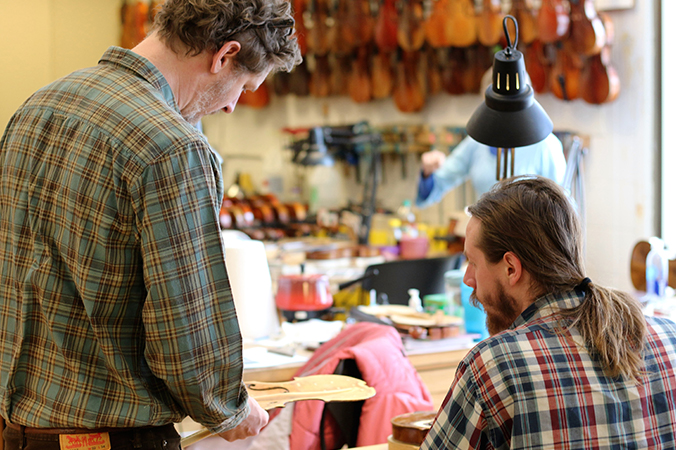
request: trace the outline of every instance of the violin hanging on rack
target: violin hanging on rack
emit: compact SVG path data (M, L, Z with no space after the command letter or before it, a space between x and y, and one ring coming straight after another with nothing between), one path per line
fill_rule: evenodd
M518 30L519 42L523 44L529 44L537 38L537 14L534 8L532 0L512 0L512 6L509 14L514 17L515 17L518 24ZM516 31L513 23L509 22L507 25L508 30L511 35L514 35Z
M477 18L477 36L479 43L485 46L490 47L498 44L503 34L502 26L503 14L500 0L483 0L482 5L482 9Z
M588 56L598 54L606 43L606 34L601 20L597 13L592 0L569 0L570 6L570 40L573 51L581 55Z
M565 101L571 101L580 97L580 77L583 64L580 56L571 50L566 43L560 41L556 43L556 60L550 73L549 87L551 92L558 98Z
M397 33L397 40L400 48L406 52L418 51L422 46L425 40L424 15L422 0L397 0L398 18L399 19Z
M537 15L537 27L538 39L543 43L552 43L563 39L568 36L570 25L570 16L564 3L563 0L543 0Z
M581 96L586 103L595 104L601 104L611 102L615 100L619 94L620 88L620 81L616 70L610 60L610 49L614 36L614 27L610 17L606 14L600 15L606 34L606 43L599 53L591 56L587 57L584 67L581 74Z
M388 52L384 52L376 50L372 56L372 69L371 73L372 77L373 97L375 99L381 99L389 97L392 92L394 84L394 73L392 63L392 54Z
M399 111L406 113L417 112L423 108L425 103L425 95L420 80L418 71L419 53L414 51L406 52L401 51L398 55L396 84L394 89L393 98L395 105Z
M398 46L397 36L398 20L397 6L395 4L395 0L381 0L374 30L374 40L380 52L387 53L395 51Z
M352 70L348 82L348 88L349 94L352 100L357 103L362 103L369 102L373 97L373 88L371 82L371 78L369 66L369 49L365 45L357 49L357 55L352 64Z
M531 80L531 85L536 93L546 93L549 89L551 65L546 54L547 50L551 44L544 44L538 39L529 44L523 53L527 72Z
M431 14L424 24L425 37L428 44L435 48L447 47L452 45L452 28L451 19L452 15L451 6L451 2L456 0L436 0L433 5Z
M477 27L475 10L473 0L449 0L449 15L448 25L451 31L450 38L450 45L456 47L468 47L477 42Z

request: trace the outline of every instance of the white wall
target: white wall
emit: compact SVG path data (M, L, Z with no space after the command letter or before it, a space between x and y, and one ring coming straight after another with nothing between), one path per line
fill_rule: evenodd
M10 117L22 102L36 90L52 81L77 69L95 65L107 47L118 43L121 0L0 0L0 126L3 130Z

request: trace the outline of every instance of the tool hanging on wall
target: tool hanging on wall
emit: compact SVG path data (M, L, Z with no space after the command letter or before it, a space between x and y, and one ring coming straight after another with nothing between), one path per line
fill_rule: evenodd
M352 125L331 127L314 127L306 130L308 136L295 140L286 147L293 152L291 162L302 165L333 165L336 160L359 163L362 159L368 160L368 170L363 182L363 197L358 213L361 217L362 221L358 235L359 244L367 244L371 226L371 219L375 211L376 195L377 186L381 172L380 161L380 148L382 144L382 137L380 133L375 131L365 122L360 122ZM286 130L297 135L299 130ZM359 177L359 165L356 171Z

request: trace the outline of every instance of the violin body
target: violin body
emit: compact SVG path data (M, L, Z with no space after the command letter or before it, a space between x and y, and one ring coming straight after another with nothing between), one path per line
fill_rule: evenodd
M290 94L291 92L290 81L291 83L291 74L287 72L283 71L277 71L273 76L273 88L275 95L282 96Z
M431 15L424 24L425 37L428 44L435 48L446 47L452 45L452 31L451 16L452 18L451 2L456 0L437 0L434 3Z
M620 90L620 81L616 69L610 64L609 47L604 47L599 54L590 56L587 60L581 75L581 81L582 89L581 96L587 103L594 104L599 104L611 102L617 98Z
M331 45L331 51L336 54L341 55L350 53L357 45L358 25L356 21L357 12L356 11L358 0L337 0L336 8L332 15L334 19L336 31L333 35L334 39Z
M426 76L426 91L428 95L434 95L441 92L443 89L441 72L437 55L437 50L431 47L428 47L425 53L425 58L426 68L425 72Z
M439 54L442 70L441 68L442 86L444 91L451 95L461 95L466 93L465 87L466 81L465 75L466 67L466 63L464 58L464 54L461 49L452 47L447 49L443 49Z
M151 28L153 24L155 17L160 8L164 2L164 0L151 0L149 7L148 18L148 23Z
M372 60L372 76L373 98L378 99L388 98L392 92L394 84L394 72L391 60L393 56L389 53L379 52L374 54Z
M551 66L547 61L544 51L544 44L539 40L534 40L527 48L524 52L524 60L528 74L531 80L531 85L536 93L543 93L547 92L549 87Z
M295 20L294 31L298 43L301 56L305 56L307 52L307 31L305 27L304 16L306 8L306 0L292 0L294 22Z
M529 44L537 38L537 33L538 29L537 24L537 14L534 8L531 0L513 0L510 14L517 19L519 32L518 37L518 42L526 44ZM509 21L507 25L508 30L513 39L515 35L515 30L513 22Z
M250 107L256 109L264 108L269 104L270 100L270 95L268 86L266 80L254 91L247 91L243 92L239 99L239 103Z
M422 0L398 0L397 6L399 20L397 32L397 40L399 45L405 52L409 52L419 50L422 46L425 40L424 18Z
M424 107L425 101L425 95L418 74L418 54L415 52L403 52L397 64L397 81L394 89L393 98L395 105L399 111L406 113L418 112Z
M371 13L369 0L350 0L356 2L357 6L355 19L357 32L356 39L356 46L364 46L373 42L375 26L375 19Z
M374 39L378 49L382 52L392 52L396 50L398 45L397 37L398 19L397 8L395 4L395 0L384 0L380 5L378 16L375 23L374 30Z
M335 40L334 36L335 30L334 23L334 19L331 15L328 0L309 0L310 2L303 16L307 33L307 50L316 55L324 55L328 53L332 44Z
M315 56L315 69L310 78L310 92L312 96L320 98L328 97L331 93L330 75L331 71L329 63L329 55L324 55L322 56Z
M537 16L538 39L543 43L552 43L563 39L568 35L570 24L570 16L562 0L543 0Z
M289 81L289 89L291 93L301 97L307 96L311 93L309 88L311 75L308 69L306 60L303 60L300 64L296 66L290 74Z
M373 91L372 87L368 61L368 49L365 47L360 47L357 51L357 56L353 61L351 74L350 74L348 91L352 100L357 103L362 103L370 101L373 97Z
M449 11L450 15L448 19L448 25L451 31L451 46L458 47L467 47L477 42L477 28L476 17L473 0L449 0Z
M570 40L573 51L586 56L594 55L599 53L606 43L606 33L602 21L596 11L592 0L570 0Z
M562 45L560 45L557 51L556 61L550 73L550 79L549 83L550 91L558 98L569 102L580 97L580 82L582 66L582 62L579 56Z
M490 47L499 43L503 33L502 23L504 16L502 12L500 0L483 0L483 8L477 19L477 39L482 45Z
M620 93L620 80L616 70L612 64L610 58L610 49L614 36L614 27L610 17L606 14L600 15L606 34L606 44L599 54L588 56L581 74L581 96L587 103L594 104L600 104L614 101Z
M346 55L340 56L336 55L333 61L332 68L330 75L331 95L341 96L345 96L349 95L348 90L348 86L352 68L352 55Z

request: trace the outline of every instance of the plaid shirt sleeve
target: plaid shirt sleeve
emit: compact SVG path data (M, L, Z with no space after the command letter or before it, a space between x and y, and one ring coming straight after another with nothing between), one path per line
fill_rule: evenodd
M231 428L247 416L246 391L238 381L242 375L241 340L228 280L218 224L219 194L213 174L213 156L205 145L186 142L177 144L177 151L166 152L145 170L136 191L138 200L137 209L147 292L143 315L146 337L145 355L153 374L164 380L173 395L192 418L216 432ZM225 411L232 415L227 421L221 422Z
M484 409L478 396L478 390L469 366L463 362L458 367L454 381L420 450L463 449L493 449L488 439Z

